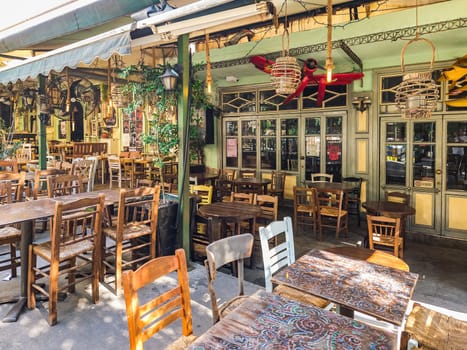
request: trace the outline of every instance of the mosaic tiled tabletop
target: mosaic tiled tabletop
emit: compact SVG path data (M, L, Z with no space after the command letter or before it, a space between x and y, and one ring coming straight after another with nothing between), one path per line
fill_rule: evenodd
M397 325L401 325L404 315L413 292L418 278L417 274L371 263L321 250L309 252L298 259L293 264L277 273L273 278L273 283L284 284L331 301L355 311L359 311Z
M260 290L244 302L237 308L203 334L197 340L189 349L193 350L222 349L272 349L276 350L287 349L356 349L375 350L394 349L396 345L396 335L370 326L341 315L312 306L303 304Z

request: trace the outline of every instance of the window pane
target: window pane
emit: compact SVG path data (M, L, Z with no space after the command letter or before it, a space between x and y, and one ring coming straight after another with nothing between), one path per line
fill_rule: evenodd
M261 169L271 169L275 170L276 168L276 139L274 138L268 137L264 137L262 138L261 139Z
M386 146L386 184L405 185L406 181L406 145L398 144L392 144Z
M406 140L406 124L405 122L401 122L399 123L387 123L386 132L386 141L391 142L405 142Z
M341 137L333 136L326 136L326 174L333 174L333 181L337 182L341 182L342 156L342 142Z
M298 171L298 146L296 137L281 137L281 170L294 171Z

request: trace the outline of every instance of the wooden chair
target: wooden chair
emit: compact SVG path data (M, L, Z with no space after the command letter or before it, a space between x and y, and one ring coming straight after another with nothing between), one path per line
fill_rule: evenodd
M291 264L295 261L294 239L293 236L292 221L290 217L285 217L280 221L274 221L265 226L260 227L259 231L263 260L263 266L265 278L265 287L266 291L275 293L288 298L323 308L328 306L330 302L324 299L314 296L310 294L301 292L296 289L282 285L276 286L273 291L272 281L271 280L274 273Z
M275 171L273 171L271 177L271 182L270 186L268 190L268 194L272 196L277 196L280 198L278 199L283 199L284 193L286 174L285 172Z
M231 192L230 202L245 202L248 204L254 204L254 198L255 194L253 193Z
M385 191L385 200L391 202L401 203L407 205L409 205L410 201L410 195L402 192L394 191Z
M0 181L5 180L10 181L12 190L12 202L19 202L25 200L25 186L26 172L22 171L20 172L8 172L0 173Z
M189 176L189 185L198 185L198 180L197 176Z
M61 175L65 175L65 170L53 168L49 169L41 170L37 169L34 176L33 195L33 199L36 200L42 197L48 197L49 195L47 183L47 177Z
M19 169L18 164L16 160L0 160L0 172L9 172L18 173L19 171Z
M254 238L254 248L253 252L254 260L256 260L256 257L260 255L261 251L261 245L260 241L259 232L260 227L265 226L274 221L278 219L279 196L263 195L256 195L254 198L254 204L261 208L261 215L257 216L255 221Z
M150 187L154 186L154 181L150 179L146 179L138 178L136 180L136 187Z
M171 324L177 319L181 319L182 331L183 336L170 345L170 349L185 349L196 339L192 330L192 315L189 284L185 253L183 249L177 249L174 255L155 258L147 262L135 271L125 271L123 275L123 285L128 325L130 350L143 350L143 344L161 329ZM177 272L178 285L149 299L140 299L139 293L156 280L173 272ZM151 289L149 293L153 294L158 289Z
M393 248L393 255L397 257L403 258L404 239L400 236L401 226L401 218L392 218L380 216L367 215L368 231L369 245L370 249L375 249L375 245L380 245Z
M126 187L129 188L133 188L134 186L134 175L135 177L134 170L134 159L132 158L121 158L120 160L122 169L122 173L121 178L122 182L124 182Z
M361 219L360 217L361 207L361 188L363 179L360 177L345 177L341 180L345 183L351 184L353 186L353 190L347 194L347 209L349 215L355 215L357 218L359 228Z
M192 259L196 260L200 260L204 261L206 257L206 247L214 241L212 218L203 216L198 214L194 214L194 227L192 227L190 231L191 235L190 240L191 255Z
M311 176L311 181L314 182L333 182L333 174L319 173L312 173Z
M17 248L19 248L21 237L21 229L11 226L0 227L0 246L9 245L9 251L0 250L0 271L11 269L11 278L17 277L17 267L21 265L20 260L16 253ZM0 182L0 204L7 204L12 203L12 189L10 181L5 180Z
M348 229L348 213L345 207L345 195L342 190L334 189L330 189L326 192L329 194L329 197L323 197L317 196L320 203L319 207L320 225L320 236L322 239L322 228L331 228L335 230L337 240L339 238L339 234L342 230L347 237Z
M33 310L36 306L36 292L45 295L48 299L48 322L51 326L57 323L57 310L58 292L66 290L71 293L75 291L75 284L91 278L92 288L92 302L97 304L99 297L99 268L101 261L99 246L101 241L102 218L104 207L104 195L100 193L99 197L79 199L75 201L67 202L57 201L55 207L55 213L52 223L50 241L29 245L28 288L28 307ZM38 257L47 264L37 264ZM44 288L43 279L48 282L48 289Z
M239 174L239 178L254 178L258 175L257 174L256 170L240 170Z
M467 321L458 319L454 317L427 307L418 303L414 303L411 311L405 323L404 329L401 334L400 350L408 350L408 343L409 339L413 339L417 341L418 345L417 349L431 349L435 350L442 349L464 349L467 337Z
M236 170L234 169L222 169L221 171L221 175L224 175L227 180L233 181L236 177Z
M127 190L121 189L120 194L117 219L116 224L103 229L103 239L102 252L103 262L101 266L100 280L110 290L118 295L121 289L121 281L122 271L129 268L136 269L137 265L156 257L156 230L158 215L158 210L160 195L160 186L153 187L143 187ZM110 273L114 274L114 282L112 287L110 282L104 280Z
M207 258L205 262L208 278L208 288L211 300L212 308L212 314L213 324L217 323L220 318L224 317L231 311L237 307L245 299L244 290L244 268L243 263L244 259L251 257L254 239L252 234L247 233L228 237L213 242L206 247ZM218 298L215 288L216 273L219 268L229 263L236 263L237 268L238 290L237 296L229 300L224 301L219 307L218 300L223 300Z
M176 186L175 184L168 182L164 182L160 184L161 188L163 189L164 193L173 193Z
M67 195L71 195L83 192L83 188L82 179L79 175L65 175L47 176L47 183L48 197L51 198Z
M109 180L109 187L111 190L115 181L119 188L123 187L122 186L122 170L119 157L110 155L108 158Z
M319 228L321 224L320 220L319 209L318 194L316 188L300 187L294 186L293 190L294 214L294 229L297 233L300 226L305 231L305 227L312 227L315 234L317 234L317 227ZM320 240L322 240L322 236L320 236Z
M196 204L200 205L204 205L211 204L212 202L213 190L213 186L209 185L193 185L189 188L191 192L198 195L200 199L200 201Z

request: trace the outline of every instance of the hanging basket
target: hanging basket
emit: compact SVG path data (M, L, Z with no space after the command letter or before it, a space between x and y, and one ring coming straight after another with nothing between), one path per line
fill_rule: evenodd
M423 119L430 118L433 111L436 108L439 97L439 89L432 77L432 73L435 50L433 43L426 39L417 37L409 41L403 48L401 54L401 68L403 73L405 69L404 64L404 53L408 45L418 40L423 40L429 43L432 49L432 58L429 71L406 74L403 77L403 81L397 86L395 94L395 101L404 119Z
M297 62L295 57L288 56L278 57L272 67L270 75L272 84L277 94L289 95L295 92L299 85L301 80L301 69Z
M127 105L131 102L129 97L123 92L121 87L119 86L113 86L111 90L111 95L112 101L117 108L122 108L127 107Z

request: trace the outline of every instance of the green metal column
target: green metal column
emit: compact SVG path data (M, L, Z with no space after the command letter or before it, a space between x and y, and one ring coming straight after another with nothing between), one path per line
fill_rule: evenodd
M179 234L181 234L182 240L182 246L185 250L188 261L190 258L190 212L188 178L189 180L189 159L186 155L188 151L188 137L187 133L189 124L189 96L190 70L189 35L187 34L178 37L178 64L183 67L182 78L182 90L178 100L178 128L180 141L178 171L179 212L180 212L178 227L180 228Z
M39 141L38 155L39 159L39 167L42 171L47 168L46 155L47 157L46 136L46 124L51 115L46 114L39 112L39 127L38 131ZM46 96L46 76L42 75L39 75L39 87L38 96ZM40 105L41 101L39 101L39 110L42 109Z

